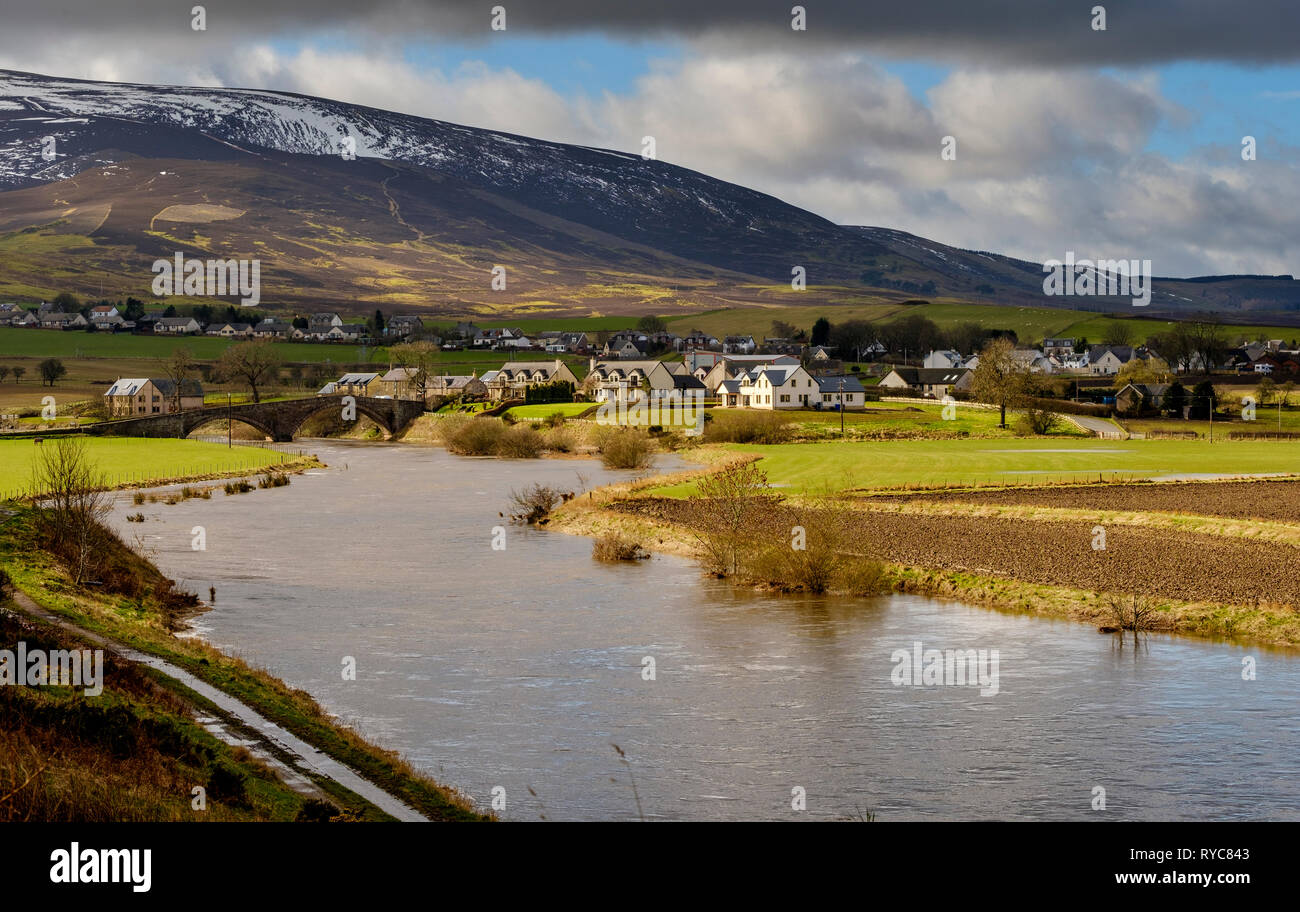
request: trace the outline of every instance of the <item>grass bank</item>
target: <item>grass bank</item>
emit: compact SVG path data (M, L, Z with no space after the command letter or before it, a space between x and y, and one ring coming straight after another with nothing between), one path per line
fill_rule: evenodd
M52 557L36 546L31 509L17 509L0 531L0 559L18 588L45 610L67 619L85 630L166 660L231 695L435 821L485 820L464 797L411 768L398 754L380 748L333 720L307 692L292 688L271 675L198 640L177 638L174 633L183 614L169 582L148 562L115 540L109 547L109 567L104 577L118 582L93 590L74 587Z
M320 464L314 457L296 455L262 447L234 446L197 440L99 437L84 437L87 457L109 488L140 487L242 475L274 468L278 471L294 471ZM0 440L0 500L31 494L32 468L43 444L35 444L32 439Z
M288 821L314 819L364 819L368 809L339 794L325 803L289 788L268 766L244 748L232 746L209 732L195 717L207 710L172 690L149 670L106 652L102 672L103 692L90 698L83 688L68 686L8 686L0 688L0 821L86 822L167 821ZM28 651L95 649L94 644L15 612L13 602L0 598L0 648L15 650L21 642ZM204 789L204 802L195 807L194 788Z
M856 515L851 552L862 560L880 562L883 588L955 598L1002 609L1107 626L1115 624L1116 607L1139 603L1146 613L1144 629L1286 647L1300 646L1300 602L1289 570L1300 551L1300 525L1274 519L1246 519L1132 511L1099 511L1074 505L1055 509L1029 505L942 503L869 498L849 501ZM707 447L717 461L714 468L601 489L561 506L547 528L596 537L615 534L648 550L699 558L702 550L689 525L702 515L685 502L701 475L737 459L752 458L780 447ZM1179 485L1191 512L1218 484ZM1100 515L1110 538L1108 549L1095 550L1090 543ZM1277 486L1283 482L1235 482L1226 497L1237 501L1254 484ZM793 502L815 510L817 501L795 496ZM1196 555L1196 561L1171 560L1170 554ZM840 510L846 501L835 497L833 510ZM1147 485L1163 491L1173 485Z

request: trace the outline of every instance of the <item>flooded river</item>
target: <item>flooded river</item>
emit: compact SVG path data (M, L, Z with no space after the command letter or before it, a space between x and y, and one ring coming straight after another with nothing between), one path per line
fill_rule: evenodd
M1138 648L1084 625L1005 614L949 601L903 596L869 599L767 597L704 578L690 560L659 556L636 565L598 565L588 539L513 526L497 515L508 510L510 490L536 481L571 490L627 476L586 460L506 461L455 457L433 447L303 442L330 465L282 487L167 506L118 500L113 523L129 542L139 534L161 568L203 597L215 586L217 604L194 625L198 634L312 694L349 725L488 807L495 787L504 788L507 819L1024 819L1300 819L1300 657L1292 653L1152 635ZM902 658L922 649L998 650L996 694L968 684L896 683ZM192 550L194 526L203 526L207 550ZM497 526L506 526L504 551L492 548ZM356 681L342 677L347 658L355 659ZM139 510L146 523L124 522Z

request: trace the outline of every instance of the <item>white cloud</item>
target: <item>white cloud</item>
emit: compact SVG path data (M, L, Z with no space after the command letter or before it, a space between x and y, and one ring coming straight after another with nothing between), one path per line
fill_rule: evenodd
M695 43L678 59L658 62L628 92L565 96L541 80L476 63L445 71L413 65L395 43L342 52L309 46L290 53L259 43L193 62L182 46L112 50L71 40L36 49L32 59L0 58L0 65L93 78L269 88L323 96L421 116L568 142L639 152L642 135L655 135L659 158L763 191L842 223L895 227L943 242L1037 260L1064 255L1150 258L1157 273L1171 275L1237 272L1292 272L1300 248L1300 171L1276 159L1242 163L1235 147L1199 152L1175 162L1146 150L1161 121L1185 122L1195 116L1164 99L1154 74L1119 76L1083 69L955 70L923 99L913 96L899 78L859 54L832 51L798 55ZM942 161L939 142L947 134L957 138L957 161Z

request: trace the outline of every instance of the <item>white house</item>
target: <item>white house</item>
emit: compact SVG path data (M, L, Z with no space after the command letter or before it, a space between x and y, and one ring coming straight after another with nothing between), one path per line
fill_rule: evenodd
M926 368L950 368L962 366L963 362L962 356L958 352L951 350L933 350L925 358L922 365Z
M1089 351L1089 372L1095 375L1112 375L1117 374L1121 367L1139 359L1136 350L1130 346L1112 345L1092 346Z
M757 345L752 335L729 335L724 338L722 346L723 352L729 354L741 354L745 355L752 354L756 351Z
M165 317L156 321L154 325L154 332L158 334L180 335L195 334L200 332L202 328L198 322L191 317Z
M820 395L818 384L802 366L762 366L739 378L737 389L740 407L768 410L810 408Z

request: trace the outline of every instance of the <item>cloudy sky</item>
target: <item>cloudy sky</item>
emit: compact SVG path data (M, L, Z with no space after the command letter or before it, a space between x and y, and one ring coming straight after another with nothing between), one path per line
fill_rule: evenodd
M1075 251L1079 256L1151 259L1158 275L1253 272L1300 274L1300 5L1296 0L1133 0L1105 3L1105 29L1094 29L1096 0L942 0L806 2L806 31L794 31L789 0L473 0L214 0L204 4L206 31L193 30L192 0L0 0L0 68L115 81L267 88L324 96L443 120L636 152L644 135L655 136L659 158L759 189L843 223L896 227L955 245L1041 260ZM956 160L941 158L944 136L956 139ZM505 31L490 28L497 4L505 9ZM1255 139L1256 160L1241 157L1245 136Z

